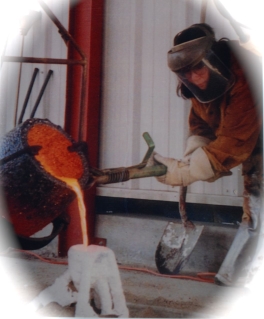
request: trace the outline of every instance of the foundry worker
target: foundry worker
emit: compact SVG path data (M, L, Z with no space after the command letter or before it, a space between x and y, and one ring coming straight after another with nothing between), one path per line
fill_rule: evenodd
M179 33L174 37L174 45L168 53L168 66L176 74L178 81L177 94L183 98L191 100L191 110L189 116L189 136L187 140L186 149L182 160L163 157L155 153L154 160L167 166L167 174L156 178L162 183L174 186L186 186L196 181L212 182L224 176L233 174L229 170L241 164L244 177L244 198L242 222L232 245L216 277L216 282L228 285L232 284L236 275L235 264L237 258L248 240L250 231L256 233L259 226L259 220L262 177L262 111L261 76L257 78L257 72L261 72L261 65L257 56L240 46L238 41L231 41L227 39L216 41L213 29L208 24L195 24ZM249 67L251 72L247 73Z

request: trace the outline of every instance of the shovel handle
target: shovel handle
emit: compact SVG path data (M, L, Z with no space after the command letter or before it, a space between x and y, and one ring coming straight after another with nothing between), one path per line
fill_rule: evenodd
M185 223L188 219L186 211L186 202L187 186L180 186L179 195L179 210L182 222Z
M195 227L193 223L188 219L188 216L186 210L186 200L187 190L187 186L180 186L179 195L179 211L183 225L186 227L190 227L193 228Z

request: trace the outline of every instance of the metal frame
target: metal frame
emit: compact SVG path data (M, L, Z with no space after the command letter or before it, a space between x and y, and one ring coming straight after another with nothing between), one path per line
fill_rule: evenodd
M80 112L79 117L80 121L79 126L79 132L78 137L80 141L84 135L82 131L84 118L85 101L86 97L87 75L87 57L84 52L76 42L72 36L66 29L43 0L38 0L39 4L43 10L51 20L57 27L62 38L68 47L69 42L73 47L79 54L81 58L80 60L76 59L67 59L45 58L26 57L12 56L7 56L5 55L1 57L2 62L7 62L30 63L46 64L69 65L80 65L82 68L81 90L80 107Z

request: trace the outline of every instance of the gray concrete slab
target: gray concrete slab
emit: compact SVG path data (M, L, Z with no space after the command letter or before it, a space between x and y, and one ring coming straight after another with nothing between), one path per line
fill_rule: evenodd
M246 289L231 288L221 287L214 284L181 279L176 279L161 277L147 273L138 271L121 269L120 272L124 293L131 318L218 318L228 312L234 301L247 293ZM56 278L62 274L67 269L67 265L60 265L48 263L35 259L11 253L8 257L0 257L0 263L5 266L9 274L12 274L12 278L15 284L16 296L23 307L21 307L21 314L27 304L32 300L45 288L53 284ZM36 312L36 316L45 317L74 317L74 313L75 309L74 305L62 307L55 303L51 303L45 307L40 309ZM13 309L7 309L7 313L11 314ZM15 308L19 305L15 303L15 298L13 304ZM13 298L14 294L8 297Z
M118 262L125 264L136 264L151 268L156 270L155 257L156 249L166 227L168 223L172 219L163 219L159 218L124 215L96 215L96 236L107 239L107 246L115 252ZM202 233L190 257L183 270L188 273L207 272L217 272L231 244L236 232L236 228L229 226L222 226L206 223ZM179 230L182 226L181 221L177 220L174 220ZM201 223L194 223L200 226Z
M157 218L150 218L134 216L102 215L97 215L96 226L96 237L107 238L107 247L114 251L120 269L120 273L124 292L131 318L214 318L225 317L237 299L248 295L248 290L244 288L224 287L218 286L213 283L209 283L183 279L178 279L159 276L148 272L137 271L134 269L140 267L146 270L157 272L154 258L157 245L169 220ZM14 309L7 305L7 313L11 314L13 310L18 309L20 303L22 308L32 300L44 289L53 284L56 278L64 273L68 265L60 265L45 262L27 255L11 251L5 256L0 256L0 265L3 265L15 284L15 294L7 295L7 302L18 296L18 303L14 303ZM203 232L181 275L189 274L196 274L200 272L216 272L224 257L231 243L236 232L235 227L224 227L206 224ZM42 317L73 317L75 309L74 305L62 307L54 302L37 311L36 315ZM54 242L51 245L35 252L42 256L47 255L55 258L55 262L59 260L54 251ZM134 268L132 270L124 270L125 266ZM177 227L181 227L181 223L177 220Z

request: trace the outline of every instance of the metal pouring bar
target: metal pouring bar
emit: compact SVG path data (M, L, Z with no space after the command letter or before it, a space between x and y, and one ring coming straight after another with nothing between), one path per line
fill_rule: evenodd
M90 172L92 173L92 178L93 182L90 182L90 184L102 184L117 183L127 181L131 179L134 179L155 176L160 176L165 174L167 169L166 166L160 164L158 165L147 165L148 161L151 157L153 153L155 146L154 142L148 132L144 132L143 136L148 146L148 149L141 163L130 167L124 167L108 169L103 169L101 170L90 168Z

